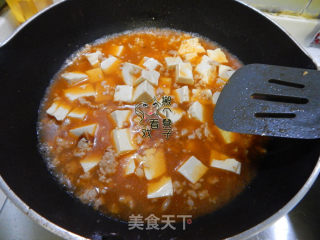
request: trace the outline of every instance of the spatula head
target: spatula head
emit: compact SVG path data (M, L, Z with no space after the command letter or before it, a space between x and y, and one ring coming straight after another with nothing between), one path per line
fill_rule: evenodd
M260 64L250 64L241 68L234 73L221 93L216 105L214 113L214 120L216 125L220 128L228 131L258 135L273 136L280 137L309 139L320 138L320 72L315 70L294 68L276 66Z

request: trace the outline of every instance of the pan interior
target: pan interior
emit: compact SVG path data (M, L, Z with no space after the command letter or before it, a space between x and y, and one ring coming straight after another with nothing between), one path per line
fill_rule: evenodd
M72 232L87 237L99 239L114 232L121 239L148 239L152 238L167 239L175 237L174 239L221 239L244 231L256 225L280 210L302 187L312 172L317 162L320 148L318 140L309 141L281 139L273 139L269 147L269 155L262 163L256 178L245 191L226 207L212 214L200 218L188 225L187 230L163 231L154 232L128 231L127 224L118 222L101 215L68 195L51 177L37 148L36 124L39 105L49 81L60 68L67 57L85 44L106 35L143 27L167 27L189 32L195 32L223 45L246 64L253 63L261 63L308 68L315 68L312 62L287 35L262 16L234 1L135 1L71 0L58 5L27 25L8 43L0 49L0 68L3 94L0 95L1 119L1 137L0 142L2 157L0 168L0 174L11 189L32 209L50 221Z

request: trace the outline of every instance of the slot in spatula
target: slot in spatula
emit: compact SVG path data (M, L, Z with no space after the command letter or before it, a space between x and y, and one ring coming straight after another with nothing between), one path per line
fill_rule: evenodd
M217 126L222 129L228 131L250 134L281 137L309 139L320 138L320 72L314 70L259 64L251 64L243 67L236 71L231 77L221 93L217 102L214 113L214 121Z

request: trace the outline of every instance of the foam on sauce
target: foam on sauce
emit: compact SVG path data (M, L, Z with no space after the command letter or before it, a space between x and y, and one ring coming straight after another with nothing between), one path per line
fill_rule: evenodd
M219 69L223 69L222 65L230 67L228 75L241 66L241 62L221 47L228 61L221 63L211 60L208 65L210 74L208 82L204 82L203 77L196 69L205 55L211 55L198 46L194 49L185 48L192 54L185 55L181 46L188 39L199 39L200 46L206 50L216 50L218 45L196 35L167 29L145 29L110 36L99 40L92 44L86 46L67 60L65 65L52 82L40 107L39 129L40 148L54 174L67 189L84 202L108 215L112 215L125 220L132 214L140 214L146 217L152 213L159 217L164 214L190 214L194 217L216 210L231 200L245 188L255 174L253 159L263 151L261 138L245 135L223 132L216 127L213 122L214 101L212 95L221 91L228 79L223 75L219 76ZM163 96L172 96L172 109L178 109L182 115L181 119L172 124L172 133L167 140L161 132L163 115L155 117L159 122L159 130L151 130L152 138L142 137L143 126L139 124L139 118L135 111L135 103L113 100L117 85L126 85L122 75L123 63L128 62L145 69L143 57L153 58L162 64L155 69L160 75L157 86L152 85L155 89L155 98L160 101ZM168 68L165 57L179 57L185 62L191 62L194 84L184 84L176 83L176 67ZM118 155L114 138L115 134L127 134L123 129L127 129L133 149ZM90 84L94 91L93 95L80 97L72 101L66 94L71 88L86 89L86 84ZM94 78L72 81L63 77L64 73L88 74L87 70L97 69ZM117 110L130 110L129 118L124 121L123 126L118 127L111 114ZM106 73L100 71L100 63L111 55L117 58L118 64ZM175 90L188 85L189 99L181 104ZM101 52L96 65L91 65L86 54ZM84 130L76 135L69 130L93 124L97 124L90 130ZM68 116L75 109L84 114L83 119ZM64 112L58 114L54 105L48 115L47 111L54 103L63 108ZM199 105L204 109L203 122L197 119ZM216 167L227 162L234 164L228 170ZM137 79L142 74L139 72L131 74ZM189 109L196 102L193 108L196 113ZM150 126L150 122L146 121L146 127ZM122 51L116 46L123 46ZM124 139L119 140L124 145Z

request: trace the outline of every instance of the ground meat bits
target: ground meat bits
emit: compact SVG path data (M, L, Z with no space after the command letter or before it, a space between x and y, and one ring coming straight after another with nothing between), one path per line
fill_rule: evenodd
M143 215L145 219L152 214L159 218L164 215L179 215L190 214L194 218L212 211L220 207L238 194L253 176L254 166L248 158L253 154L251 136L223 133L215 126L212 118L215 106L213 94L221 92L228 79L218 79L218 75L224 75L222 69L238 69L241 65L239 61L213 43L186 33L156 29L148 31L117 35L87 46L75 55L52 83L44 101L39 129L44 149L48 149L49 163L60 178L60 181L84 203L89 204L107 215L111 214L126 221L133 215ZM213 167L212 160L222 160L226 157L240 161L242 170L240 175ZM226 55L222 63L214 63L220 59L219 54ZM142 105L140 113L136 106L142 101L147 103ZM146 151L152 149L152 154L145 155Z
M77 146L77 147L74 151L74 156L78 157L82 157L86 155L86 153L92 150L92 143L90 142L85 138L81 138L78 143Z
M114 150L110 147L108 148L107 148L100 162L99 163L99 170L101 174L105 176L113 174L116 172L118 164L118 161L115 160L115 155Z

